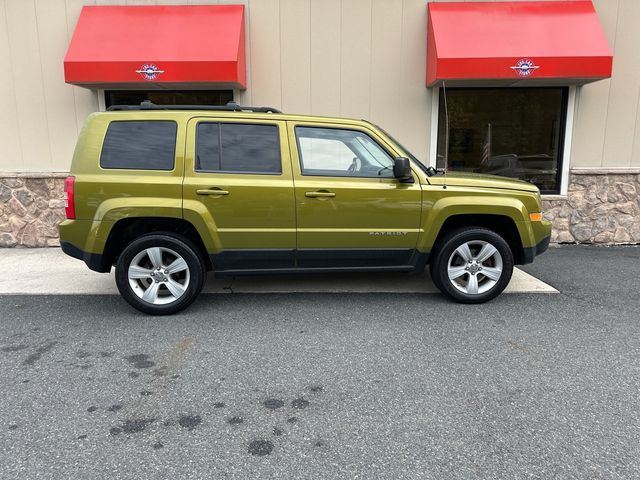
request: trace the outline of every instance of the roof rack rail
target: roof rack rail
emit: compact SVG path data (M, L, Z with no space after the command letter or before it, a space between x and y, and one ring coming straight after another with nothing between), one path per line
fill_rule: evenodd
M148 100L146 100L137 105L113 105L107 108L107 111L145 110L196 110L219 111L225 111L267 113L282 113L281 111L271 107L258 107L242 106L234 102L229 102L225 105L157 105Z

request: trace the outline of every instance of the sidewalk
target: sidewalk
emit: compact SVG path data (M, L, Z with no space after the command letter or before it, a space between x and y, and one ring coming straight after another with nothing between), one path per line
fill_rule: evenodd
M0 278L0 294L40 294L44 295L71 294L118 294L113 275L113 271L109 274L101 274L89 270L84 263L63 254L59 248L16 249L0 249L0 269L6 274ZM402 273L382 273L380 274L337 274L298 276L274 276L240 277L233 279L214 279L211 274L204 289L205 293L281 293L308 292L331 293L344 292L367 293L438 293L427 273L416 275L409 275ZM505 291L507 293L557 293L556 289L519 269L515 269L511 282Z

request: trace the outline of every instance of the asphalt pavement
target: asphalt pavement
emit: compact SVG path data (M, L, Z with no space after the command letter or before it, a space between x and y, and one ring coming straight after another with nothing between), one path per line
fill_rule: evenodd
M640 296L640 248L556 247L522 269L556 288L560 293L514 293L480 306L455 305L439 295L419 293L257 293L205 294L185 313L170 317L144 317L115 295L2 295L0 304L0 479L232 478L493 479L541 478L595 479L640 478Z

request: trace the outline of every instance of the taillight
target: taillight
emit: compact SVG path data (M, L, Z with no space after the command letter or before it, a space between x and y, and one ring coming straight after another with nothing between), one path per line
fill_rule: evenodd
M64 188L65 209L66 219L75 219L76 217L74 196L74 192L75 176L70 176L65 179Z

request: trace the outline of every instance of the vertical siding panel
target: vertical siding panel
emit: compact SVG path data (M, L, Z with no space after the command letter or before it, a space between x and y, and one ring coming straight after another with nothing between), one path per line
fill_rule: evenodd
M401 95L401 87L399 83L402 73L402 59L400 54L402 50L402 0L373 0L372 4L371 81L371 94L370 119L387 130L397 132L401 131L403 114L398 103L398 99Z
M34 0L6 0L6 10L14 87L16 92L17 120L24 161L23 166L23 171L49 171L51 167L50 143L48 134L46 105L44 99L43 80L39 47Z
M371 0L343 0L342 5L342 12L341 35L342 42L341 61L341 115L349 117L362 118L370 118L370 111L371 49Z
M611 49L615 48L616 34L616 30L619 7L619 0L593 0L594 6L602 27Z
M74 102L74 108L76 123L76 130L78 134L81 129L87 116L91 113L98 110L97 92L83 87L71 86ZM66 0L66 10L67 46L70 42L83 5L95 4L94 0ZM64 62L62 57L59 61Z
M252 0L249 9L251 32L251 64L252 88L251 93L254 104L278 107L282 106L280 40L280 16L278 0Z
M640 71L640 53L637 48L640 43L640 30L637 24L637 20L640 16L640 3L636 0L621 0L616 35L613 76L611 80L611 90L609 98L609 108L605 133L603 166L629 166L631 162L631 157L638 101L640 94L640 83L637 76Z
M598 167L602 165L605 140L605 130L609 113L609 96L611 89L611 79L603 80L580 87L578 103L575 119L571 158L571 167ZM610 48L614 49L619 0L598 0L594 3L600 21L607 36ZM618 57L613 64L621 62Z
M286 113L294 113L309 114L311 109L310 88L310 5L309 0L280 0L281 61L282 107Z
M634 134L634 138L632 151L630 165L632 167L640 167L640 97L636 106L636 116ZM640 83L640 78L639 78L637 83ZM637 74L640 76L640 72Z
M157 4L157 0L125 0L123 3L127 5L155 5Z
M397 87L398 93L398 108L401 113L401 120L391 133L406 147L423 162L427 162L429 149L431 121L431 105L433 89L426 88L426 23L427 9L424 1L410 0L404 0L402 8L402 43L399 55L402 65Z
M311 72L311 114L318 115L338 116L340 112L340 77L341 19L341 0L311 0L311 38L310 42Z
M70 107L74 102L72 87L64 83L63 59L67 48L67 36L65 6L64 0L36 0L36 15L38 31L39 45L42 61L42 70L44 81L44 97L46 106L47 120L51 148L52 162L51 166L54 171L67 171L69 167L77 134L75 111Z
M11 73L13 69L10 48L10 40L7 28L8 24L4 0L0 4L0 65L3 65L3 71L0 75L0 103L3 107L3 111L0 117L0 144L2 148L0 155L0 172L22 171L24 164L20 141L20 133L16 119L18 114L15 93L15 83Z
M97 0L94 2L98 5L124 5L126 4L126 0Z

